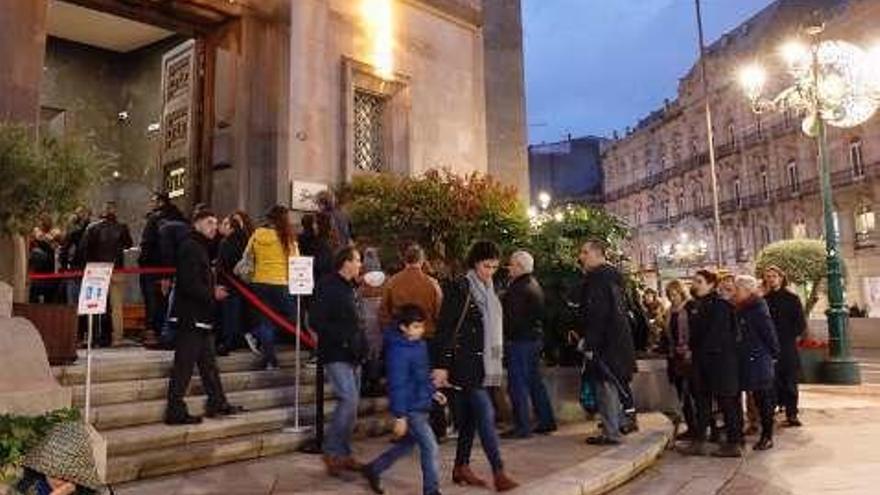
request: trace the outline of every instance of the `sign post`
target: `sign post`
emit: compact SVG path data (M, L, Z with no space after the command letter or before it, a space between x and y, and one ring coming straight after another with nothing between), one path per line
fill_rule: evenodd
M87 346L87 361L85 395L85 422L89 425L91 409L91 381L92 347L94 320L94 316L105 314L107 310L108 297L114 263L88 263L84 270L78 304L78 315L88 315Z
M313 262L313 257L304 257L289 257L288 267L289 293L296 296L296 327L298 332L304 331L301 325L301 307L303 295L311 295L314 289ZM297 334L295 353L295 396L294 427L284 430L295 433L305 431L300 422L300 400L301 378L301 339ZM315 400L323 400L319 396Z

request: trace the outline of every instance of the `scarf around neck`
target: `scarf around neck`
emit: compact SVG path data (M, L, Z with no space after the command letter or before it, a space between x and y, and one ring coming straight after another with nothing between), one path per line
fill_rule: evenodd
M492 282L486 283L479 279L474 270L470 270L467 275L472 298L480 310L482 317L484 334L483 351L483 356L485 376L483 385L488 387L493 386L500 386L502 382L503 370L502 362L503 354L503 313L501 303L496 293Z

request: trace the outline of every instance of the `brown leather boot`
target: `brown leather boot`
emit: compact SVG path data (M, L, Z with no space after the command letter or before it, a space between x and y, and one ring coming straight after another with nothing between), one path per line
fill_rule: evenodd
M360 471L364 468L364 464L358 461L352 456L348 456L340 459L341 462L344 469L355 471Z
M488 488L488 483L484 480L480 478L470 469L469 465L459 465L454 467L452 477L454 483L460 485L465 485Z
M339 476L346 468L342 459L338 457L327 455L323 455L323 461L325 465L328 476Z
M515 489L519 486L516 482L509 478L502 470L494 474L494 482L495 488L497 492L504 492Z

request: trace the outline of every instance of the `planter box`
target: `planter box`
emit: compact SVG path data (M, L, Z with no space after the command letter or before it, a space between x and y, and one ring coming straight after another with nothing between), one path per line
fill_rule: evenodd
M799 351L801 370L801 383L821 383L822 379L822 364L827 354L827 348L801 348Z
M78 319L76 312L76 306L72 305L50 304L23 304L15 303L13 307L13 316L19 316L31 321L38 331L44 343L49 362L53 366L73 363L77 358L77 347L78 337L77 333Z

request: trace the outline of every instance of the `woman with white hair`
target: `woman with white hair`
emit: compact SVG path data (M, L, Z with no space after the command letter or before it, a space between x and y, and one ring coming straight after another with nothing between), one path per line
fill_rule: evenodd
M740 355L740 383L742 390L753 392L759 411L761 426L761 439L753 446L754 450L766 450L773 447L773 414L775 405L774 390L774 362L779 356L780 349L772 318L767 303L760 294L759 282L753 276L741 275L736 277L734 297L738 328L741 336Z

